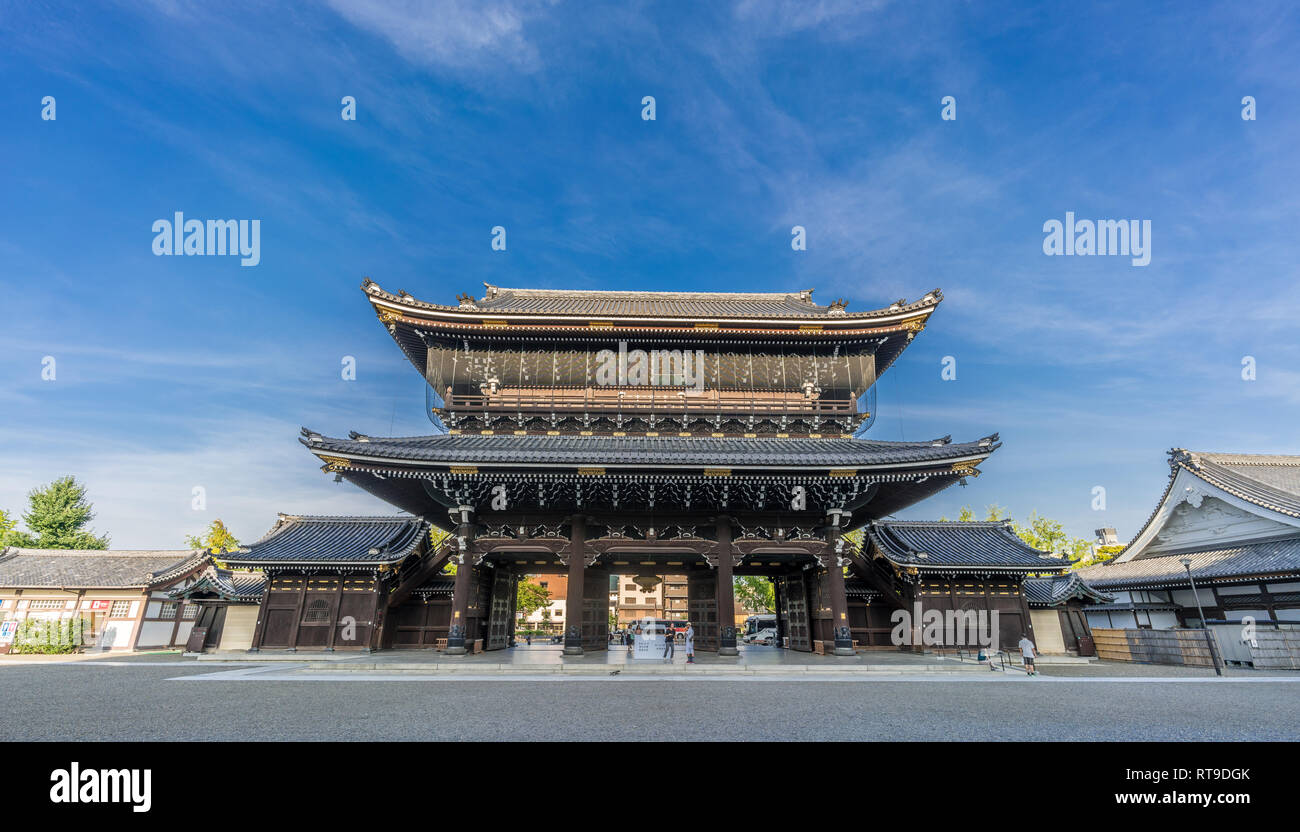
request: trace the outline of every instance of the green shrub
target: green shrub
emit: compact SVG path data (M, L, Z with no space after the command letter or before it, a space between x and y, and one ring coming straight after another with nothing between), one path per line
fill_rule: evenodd
M28 618L21 622L16 633L11 652L27 654L66 654L76 652L81 645L85 627L84 620L78 616L66 619L54 620Z

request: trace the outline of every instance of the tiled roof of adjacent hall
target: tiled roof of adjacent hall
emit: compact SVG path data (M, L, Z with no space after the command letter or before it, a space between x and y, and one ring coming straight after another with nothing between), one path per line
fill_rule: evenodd
M1187 583L1187 570L1181 562L1182 557L1190 558L1191 577L1198 582L1213 582L1239 577L1263 575L1278 577L1300 576L1300 538L1291 538L1223 548L1142 558L1124 562L1110 562L1080 570L1079 575L1095 588L1106 590L1118 590L1132 587L1181 585Z
M1246 502L1289 517L1300 518L1300 456L1295 455L1198 452L1173 447L1168 452L1169 475L1164 492L1138 532L1112 562L1117 565L1141 558L1154 523L1158 522L1181 472L1185 472Z
M142 588L164 583L200 566L206 556L202 550L59 550L10 547L0 551L0 587L25 588L93 589L108 588Z
M1043 607L1056 606L1073 598L1099 603L1108 603L1113 601L1114 597L1098 590L1085 581L1076 571L1060 575L1028 577L1023 581L1022 590L1028 604L1032 606Z
M929 569L1035 571L1058 571L1070 566L1067 560L1029 546L1017 537L1009 521L890 521L876 520L865 529L869 540L882 555L897 565Z
M306 516L281 514L273 528L259 540L241 548L240 552L218 556L226 563L253 566L264 565L323 564L378 565L395 563L402 560L416 549L429 532L431 526L422 519L408 515L382 516Z
M1294 517L1300 517L1300 456L1290 455L1218 453L1196 452L1173 448L1170 452L1170 463L1175 473L1179 467L1185 468L1207 482L1253 504Z
M318 455L339 455L362 464L387 461L400 462L488 465L568 465L614 467L673 465L732 467L862 467L936 463L989 456L999 445L997 434L967 443L953 443L946 437L926 442L894 442L848 438L769 438L645 437L440 434L414 437L378 438L356 435L349 439L329 438L304 428L301 442Z
M486 291L482 299L462 294L457 305L436 304L418 300L404 291L392 295L367 277L362 287L373 300L380 299L414 310L439 311L474 311L491 314L562 315L598 317L669 318L853 318L888 317L910 312L924 313L935 308L942 299L942 291L935 289L916 301L900 300L888 307L860 312L846 312L847 301L840 299L828 305L817 304L812 299L813 289L790 292L683 292L504 288L484 283Z

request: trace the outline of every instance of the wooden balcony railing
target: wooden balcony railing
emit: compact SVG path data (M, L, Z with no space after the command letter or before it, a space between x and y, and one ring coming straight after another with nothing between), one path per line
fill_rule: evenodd
M617 388L500 388L496 393L462 394L447 394L446 403L447 410L468 411L505 411L581 413L586 412L735 413L841 416L854 415L856 411L853 398L807 397L798 392L733 390L709 390L698 393L679 387L644 386Z

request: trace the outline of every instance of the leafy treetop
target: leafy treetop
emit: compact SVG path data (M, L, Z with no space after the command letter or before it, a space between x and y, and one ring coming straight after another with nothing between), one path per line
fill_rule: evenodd
M17 520L4 510L0 508L0 550L9 545L11 535L14 531L17 524Z
M1023 542L1034 548L1055 553L1071 561L1071 569L1077 569L1103 562L1114 556L1122 547L1099 547L1095 553L1093 543L1085 538L1071 537L1066 533L1061 523L1042 516L1035 512L1031 513L1028 525L1012 522L1012 529ZM986 521L996 521L1007 519L1008 510L995 504L986 507ZM961 508L958 521L975 521L975 515L970 506Z
M205 533L199 536L193 535L186 536L186 544L192 548L205 550L213 554L221 554L239 551L240 543L224 524L222 520L216 519L209 526Z
M526 618L539 609L548 609L552 603L549 589L531 581L524 579L518 584L517 599L517 611Z
M29 532L8 531L9 544L26 547L53 549L108 549L109 536L97 536L85 528L95 516L92 505L86 498L87 488L70 475L58 479L46 486L33 489L28 495L29 509L22 517Z
M758 612L775 612L775 589L773 584L769 579L756 576L741 576L734 579L734 589L735 597L745 608Z

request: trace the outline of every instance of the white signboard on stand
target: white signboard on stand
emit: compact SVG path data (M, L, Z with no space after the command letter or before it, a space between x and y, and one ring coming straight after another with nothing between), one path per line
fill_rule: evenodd
M638 625L633 625L634 635L633 660L656 660L663 659L665 638L664 633L657 633L654 619L643 619ZM635 627L640 626L640 633L635 633Z

